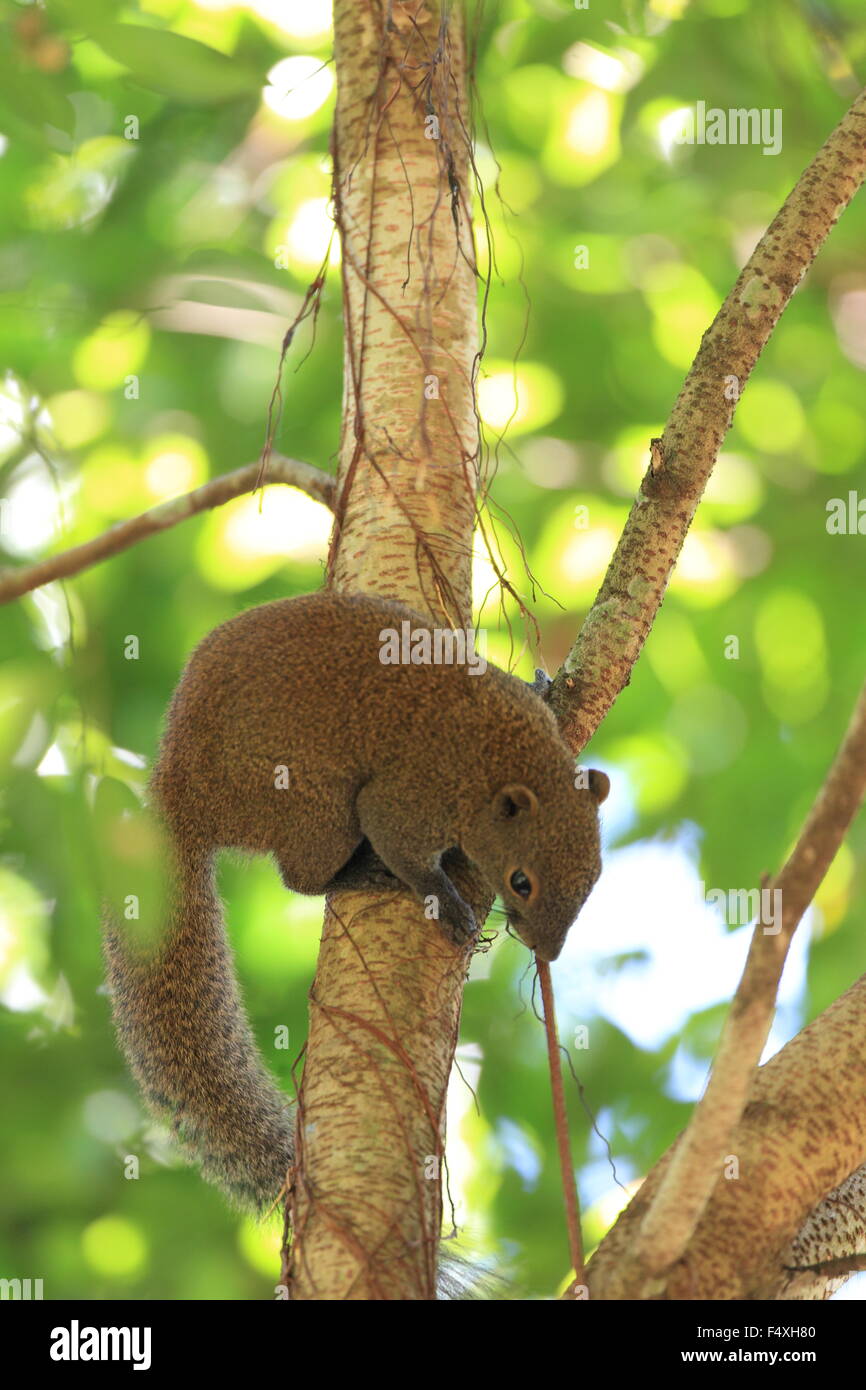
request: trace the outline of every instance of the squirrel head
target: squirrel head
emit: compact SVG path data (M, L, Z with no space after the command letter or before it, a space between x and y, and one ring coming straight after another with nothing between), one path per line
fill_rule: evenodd
M590 769L576 780L572 769L546 796L523 783L509 783L500 788L474 822L463 847L501 899L509 921L526 945L547 962L557 959L569 929L598 878L601 868L598 808L609 792L609 780L605 773Z

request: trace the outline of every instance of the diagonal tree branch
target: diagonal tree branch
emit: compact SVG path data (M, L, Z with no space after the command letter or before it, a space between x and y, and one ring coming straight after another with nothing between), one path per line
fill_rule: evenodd
M261 464L257 461L214 479L186 494L160 504L129 520L117 524L96 538L44 559L33 565L0 572L0 603L8 602L50 582L77 574L94 564L113 556L142 540L167 529L200 512L214 508L256 488ZM333 510L336 484L333 477L308 464L271 454L266 482L293 485Z
M755 1073L744 1112L731 1138L730 1153L738 1167L720 1177L683 1257L668 1271L658 1297L668 1300L772 1300L789 1297L792 1275L792 1244L811 1214L866 1161L866 1038L863 1027L866 987L865 975ZM592 1299L634 1299L641 1284L629 1252L677 1149L675 1144L659 1161L595 1253L586 1273Z
M758 244L707 332L674 406L661 440L653 442L652 459L597 597L553 686L550 699L566 739L578 755L627 683L665 593L666 586L731 421L737 399L783 311L827 235L866 175L866 94L864 90L816 155Z
M794 1273L809 1273L826 1280L834 1280L842 1276L846 1277L855 1273L866 1271L866 1253L860 1252L849 1255L829 1259L814 1265L791 1267Z
M866 794L866 688L864 684L841 746L789 857L768 891L780 893L781 921L774 912L772 930L757 922L743 974L726 1021L708 1086L676 1148L644 1220L632 1257L654 1277L670 1267L683 1253L718 1180L772 1024L779 981L796 926L812 900Z
M813 1300L826 1298L851 1274L866 1267L866 1166L861 1166L825 1197L809 1215L782 1259L783 1279L779 1297L786 1300Z

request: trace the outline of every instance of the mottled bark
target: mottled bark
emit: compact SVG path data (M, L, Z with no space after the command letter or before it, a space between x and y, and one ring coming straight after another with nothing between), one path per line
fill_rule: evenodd
M858 1169L828 1195L809 1215L779 1265L777 1298L784 1300L823 1300L843 1283L848 1274L866 1270L866 1166Z
M330 576L334 586L399 597L439 618L467 620L478 429L471 381L477 352L474 257L468 214L471 194L460 6L442 7L449 16L446 28L438 4L423 4L389 6L391 29L382 33L382 9L367 2L335 7L335 44L339 89L335 134L335 205L342 240L345 326L344 403L335 543Z
M598 594L574 644L554 683L551 702L574 753L579 754L627 683L661 603L673 569L735 411L736 403L778 320L824 240L866 176L866 95L864 91L818 152L758 244L707 332L675 403Z
M793 933L834 858L866 792L866 690L864 686L842 743L790 856L767 890L778 894L781 915L767 932L761 922L756 925L742 978L724 1028L709 1083L685 1131L663 1163L663 1170L627 1251L620 1255L613 1284L619 1297L660 1296L678 1278L681 1265L690 1266L696 1230L704 1213L710 1215L714 1202L726 1202L727 1192L718 1177L729 1167L732 1155L739 1163L738 1128L748 1112L756 1068L770 1031L781 973ZM734 1231L725 1228L728 1250L733 1250L739 1240L745 1261L747 1246L762 1246L765 1232L747 1220L738 1220ZM756 1185L756 1164L729 1180L734 1199L748 1206ZM763 1246L768 1277L778 1273L779 1254L772 1238ZM767 1109L761 1113L767 1126L775 1125L776 1115ZM806 1213L792 1217L796 1232ZM776 1134L767 1134L767 1143L775 1143Z
M416 3L381 8L369 0L338 0L334 10L338 95L335 135L335 201L343 248L345 339L344 420L329 582L342 590L372 592L403 600L450 626L469 622L471 533L475 507L477 434L472 385L476 349L476 296L471 235L463 46L460 10ZM301 1299L421 1299L434 1297L442 1209L440 1176L446 1093L468 957L448 943L407 892L352 891L330 897L316 977L311 993L310 1027L299 1110L291 1296Z
M789 1280L790 1245L812 1212L865 1161L866 1151L866 1027L866 980L864 976L755 1074L743 1116L733 1136L729 1152L737 1162L737 1176L720 1176L689 1246L656 1295L671 1300L710 1299L723 1300L779 1298ZM643 1219L677 1150L675 1144L655 1167L597 1251L587 1273L592 1298L629 1299L634 1267L630 1257Z
M778 941L756 936L722 1044L718 1071L688 1131L658 1164L593 1259L588 1277L593 1297L738 1298L819 1297L831 1286L832 1272L792 1273L798 1231L812 1248L817 1220L825 1238L833 1210L830 1193L866 1161L866 1118L862 1103L863 1013L862 982L746 1084L765 1037L796 903L798 917L811 899L826 865L825 844L816 841L790 870L783 931ZM863 181L866 170L866 96L863 92L823 146L762 238L702 342L661 439L652 441L651 462L599 593L551 692L552 704L574 753L581 751L629 680L656 613L743 388L773 329L823 241ZM722 1140L736 1126L729 1148L740 1164L740 1179L713 1179L711 1169L722 1161ZM862 792L862 765L850 771L848 790L856 805ZM861 1251L834 1250L855 1263ZM823 1074L835 1082L822 1089ZM863 1230L862 1210L854 1223Z

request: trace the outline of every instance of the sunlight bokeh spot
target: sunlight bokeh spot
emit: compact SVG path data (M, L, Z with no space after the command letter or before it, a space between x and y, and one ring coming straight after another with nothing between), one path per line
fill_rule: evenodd
M131 450L123 445L112 443L99 446L88 453L80 471L81 499L86 510L100 516L118 518L127 516L134 508L145 507L152 501L144 488L140 468Z
M145 486L152 500L165 501L190 491L207 480L208 472L208 461L206 452L196 440L184 435L167 435L157 437L150 442L143 456Z
M591 583L600 582L617 543L618 534L614 527L602 524L593 527L587 531L575 531L569 538L560 555L560 570L567 583L581 586Z
M497 364L490 363L489 374L481 376L478 385L478 409L483 423L498 432L519 433L540 428L556 418L561 412L565 397L564 387L558 375L549 367L541 363L521 362L515 372L511 367L497 370Z
M53 434L63 448L75 449L90 443L105 432L110 422L111 412L109 404L105 397L92 391L76 390L61 393L48 399L46 405L50 415Z
M317 269L325 258L330 243L329 263L334 266L340 262L340 246L330 209L330 199L323 197L308 199L300 204L288 225L285 236L285 244L293 261L305 269Z
M106 317L98 328L78 346L73 357L73 369L80 385L93 391L110 390L123 384L127 376L135 373L145 360L149 349L151 336L149 325L142 315L129 311L118 311Z
M332 26L332 11L331 0L246 0L243 8L275 27L288 37L297 40L323 39L327 37ZM235 7L237 0L195 0L199 8L211 10L221 10Z
M703 529L693 525L686 538L671 580L670 588L692 604L700 606L712 606L729 597L740 586L732 546L723 532Z
M671 108L669 103L656 100L645 107L642 113L642 124L649 122L654 124L657 145L664 158L668 161L673 161L674 155L686 148L681 142L681 137L686 127L692 108L684 105Z
M765 488L761 477L751 460L744 455L723 451L720 455L716 465L711 474L703 497L702 506L707 517L731 523L744 520L754 514L762 506L765 496Z
M275 1270L279 1269L281 1242L281 1231L279 1223L272 1220L266 1224L248 1216L239 1227L237 1242L241 1254L250 1266L266 1277L272 1277Z
M573 105L567 119L565 139L567 146L575 153L590 159L596 158L604 152L612 139L613 121L610 101L606 94L600 91L588 90L581 95Z
M31 454L13 475L3 502L3 543L6 549L16 555L25 556L37 553L45 548L56 536L60 528L64 505L69 503L75 484L65 480L55 483L41 459Z
M118 1216L105 1216L93 1222L84 1229L82 1236L82 1247L85 1260L94 1272L107 1278L130 1279L138 1275L147 1264L148 1256L148 1245L144 1234L139 1226L126 1218Z
M296 489L278 485L266 487L260 503L260 494L238 497L207 517L199 538L197 549L199 567L208 581L221 590L242 590L260 582L290 560L314 561L325 556L333 518L328 508Z
M555 183L571 186L579 186L589 183L617 160L620 154L619 124L624 97L615 92L604 90L588 82L568 83L570 94L577 87L577 95L568 95L558 104L543 152L543 162L549 176Z
M751 445L768 453L785 453L797 447L806 431L806 417L797 395L788 385L781 381L760 380L749 383L736 410L735 427Z
M48 906L34 884L4 866L0 866L0 1003L18 1012L37 1006L43 995L34 977L47 965L49 956L47 931L49 919Z
M268 74L269 85L263 90L263 99L270 110L283 119L289 121L303 120L318 110L326 102L334 87L333 71L320 58L304 55L294 55L281 60L271 68Z
M767 706L782 723L797 725L814 717L824 707L829 691L824 620L819 608L809 596L796 590L777 588L760 603L755 622L755 640L764 675L763 692Z
M829 935L844 921L851 903L851 892L857 865L850 847L844 842L839 848L829 868L816 893L814 901L818 909L813 926L813 934L818 938Z
M7 372L0 387L0 457L5 456L19 446L28 415L28 403L20 380L11 372Z
M604 90L614 92L626 92L641 78L644 66L639 56L624 49L613 53L591 44L580 41L566 51L563 57L563 66L568 75L585 80Z

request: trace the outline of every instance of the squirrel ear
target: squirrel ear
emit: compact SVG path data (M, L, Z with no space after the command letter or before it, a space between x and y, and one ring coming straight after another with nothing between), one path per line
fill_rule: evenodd
M588 772L588 786L590 791L598 804L603 803L607 797L610 789L610 782L607 774L599 770L591 769Z
M526 786L519 784L506 784L495 794L493 805L495 814L499 817L505 819L511 818L522 811L532 815L536 812L538 804L535 794Z

